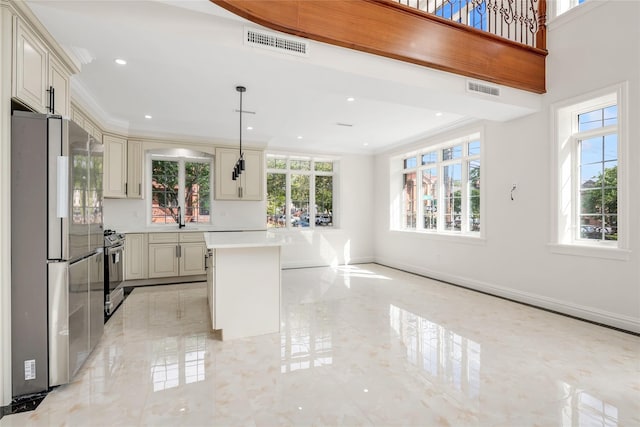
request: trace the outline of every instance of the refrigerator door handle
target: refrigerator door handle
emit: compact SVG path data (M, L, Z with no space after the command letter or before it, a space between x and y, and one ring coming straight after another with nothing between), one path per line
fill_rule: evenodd
M69 209L68 197L69 193L69 156L57 156L57 191L56 214L57 218L67 218Z

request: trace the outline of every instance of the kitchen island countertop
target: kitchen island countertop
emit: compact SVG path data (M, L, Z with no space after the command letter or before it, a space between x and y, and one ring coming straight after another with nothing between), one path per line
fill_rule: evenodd
M282 246L285 242L284 236L268 231L244 231L242 232L204 232L205 241L208 249L237 248L261 247L274 246Z

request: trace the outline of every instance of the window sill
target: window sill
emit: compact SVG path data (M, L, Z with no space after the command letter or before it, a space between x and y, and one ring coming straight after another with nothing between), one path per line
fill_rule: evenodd
M585 257L609 259L613 260L628 261L631 251L614 247L604 247L592 245L564 244L558 244L554 243L548 245L551 252L556 254Z
M411 234L431 240L436 240L453 242L474 245L486 245L486 239L479 234L463 234L438 232L418 231L410 229L392 229L389 231L400 233Z

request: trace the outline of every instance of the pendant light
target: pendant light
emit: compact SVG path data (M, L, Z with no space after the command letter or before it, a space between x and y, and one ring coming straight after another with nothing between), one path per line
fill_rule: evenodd
M244 154L242 150L242 116L243 112L242 103L242 95L247 89L243 86L236 86L236 90L240 95L239 123L239 158L236 163L232 172L232 178L235 182L245 169L245 165Z

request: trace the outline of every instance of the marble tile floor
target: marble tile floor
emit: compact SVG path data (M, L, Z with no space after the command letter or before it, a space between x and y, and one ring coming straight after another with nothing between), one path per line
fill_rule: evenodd
M372 264L354 266L283 270L281 333L221 342L209 330L205 284L186 284L136 288L106 325L104 337L74 381L51 392L35 411L0 418L0 426L218 426L392 425L421 426L640 426L640 337L628 334Z

